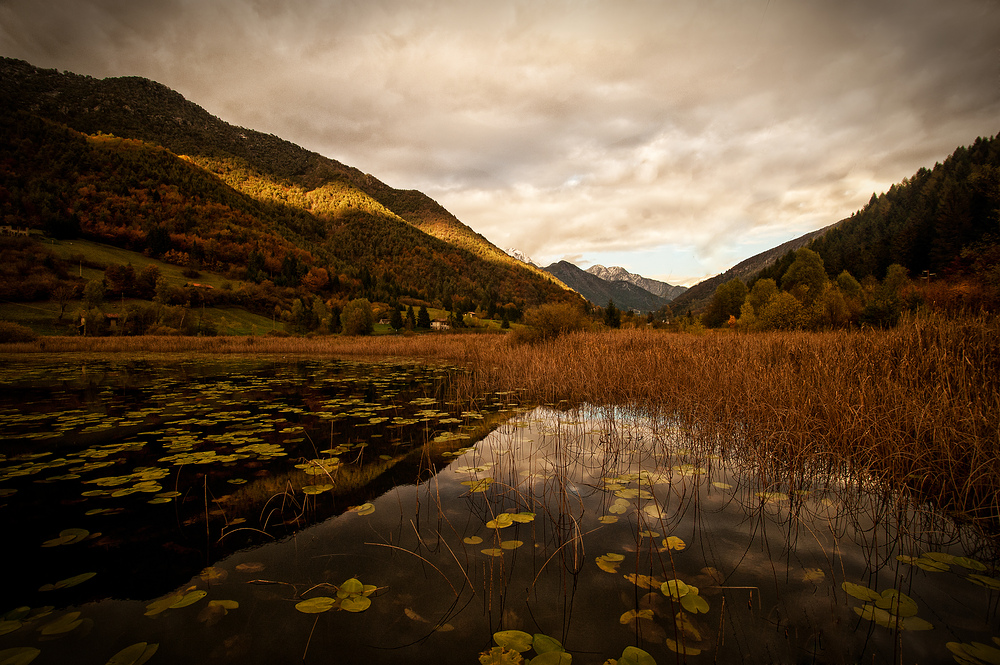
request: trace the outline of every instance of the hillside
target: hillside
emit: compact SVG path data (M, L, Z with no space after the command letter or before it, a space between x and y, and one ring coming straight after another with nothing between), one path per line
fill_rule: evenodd
M950 279L970 278L1000 284L1000 248L1000 138L977 138L972 145L957 148L950 156L930 169L924 168L880 195L873 194L868 204L828 233L814 239L807 247L822 256L828 275L835 276L845 269L860 281L870 276L881 280L892 263L903 266L911 277L932 277ZM759 275L772 278L783 273L793 259L787 254Z
M453 298L525 305L576 297L544 274L509 257L424 194L392 188L368 174L270 135L229 125L165 86L140 78L98 79L36 68L23 62L0 59L0 120L3 124L3 144L0 148L0 209L6 221L64 237L78 235L257 283L264 281L313 293L387 301L403 296L432 302Z
M655 311L667 304L665 300L627 281L608 281L581 269L573 264L565 261L561 261L544 268L547 272L572 288L593 304L602 307L606 306L609 300L613 300L616 307L622 310L635 310L641 312Z
M671 306L676 315L691 310L699 310L710 300L718 287L734 278L739 278L748 281L763 270L802 247L806 246L816 238L821 236L844 222L842 221L806 234L744 260L723 273L698 283L672 301Z
M609 268L598 264L590 267L585 271L610 282L619 281L625 281L633 284L655 295L668 301L672 300L684 293L689 288L684 286L672 285L668 283L648 278L632 273L621 267L617 266Z

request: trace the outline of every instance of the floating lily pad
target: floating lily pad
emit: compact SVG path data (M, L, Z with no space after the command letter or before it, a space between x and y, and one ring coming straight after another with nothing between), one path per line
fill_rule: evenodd
M0 620L0 635L4 635L15 631L21 628L23 624L20 620Z
M361 516L373 514L375 511L375 505L369 502L358 506L351 507L349 510L356 513Z
M701 613L707 613L710 609L706 600L701 597L697 588L689 585L689 592L680 599L681 604L684 609L694 614Z
M887 589L882 593L880 598L875 602L875 606L885 610L894 615L902 617L911 617L916 615L918 611L917 603L911 598L895 589Z
M31 647L17 647L0 650L0 665L28 665L41 653L39 649Z
M609 573L618 573L618 568L624 559L623 555L614 553L611 553L596 557L595 561L600 569Z
M994 590L1000 590L1000 580L995 578L976 574L971 574L966 577L974 583L981 586Z
M180 599L176 600L173 604L169 605L169 609L177 609L189 606L196 603L207 595L207 591L203 590L193 590L183 595Z
M255 562L249 562L245 563L239 564L234 568L238 571L241 572L251 573L263 571L265 567L263 563Z
M341 600L340 608L345 611L356 613L365 611L371 606L371 599L363 596L351 596Z
M518 513L510 513L510 517L514 522L523 523L528 523L532 522L535 518L535 513L531 512L522 512Z
M478 480L467 480L462 483L464 485L469 485L469 492L484 492L489 489L493 482L493 478L482 478Z
M320 596L301 601L295 605L295 609L303 613L312 614L323 613L338 605L339 600L329 597Z
M307 495L317 495L333 489L335 485L327 483L329 484L309 485L303 486L302 489L303 493Z
M80 584L96 576L97 572L88 572L90 573L85 573L61 580L53 584L47 584L40 587L39 591L48 591L72 587Z
M880 599L881 595L875 591L865 586L849 582L843 582L841 588L849 595L863 601L876 601Z
M481 537L477 536L471 536L463 539L463 542L470 545L475 545L480 544L484 541Z
M524 544L523 541L517 540L507 540L501 542L500 547L505 550L511 550L516 549L520 547Z
M145 642L139 642L123 649L109 659L106 665L141 665L149 660L156 652L158 648L158 643L149 644Z
M968 569L982 572L987 570L987 567L979 561L966 557L954 557L953 563Z
M803 570L802 575L802 580L806 582L817 582L825 579L825 572L819 568L812 568Z
M515 523L512 515L508 513L501 513L486 524L487 528L498 529L506 528Z
M493 633L494 640L500 647L522 653L532 649L533 636L523 631L517 630L506 630Z
M533 634L532 646L537 654L541 655L554 652L558 653L565 652L563 645L556 639L544 634ZM533 659L533 662L538 659Z
M87 538L91 534L88 530L77 528L72 528L61 531L59 537L43 542L42 547L51 547L77 543Z
M622 625L627 624L638 619L653 619L654 615L652 609L636 610L633 609L626 612L621 615L619 620Z
M42 626L37 630L43 635L54 635L67 633L77 628L82 622L79 611L74 611L68 613L53 621Z
M488 548L480 551L484 554L495 557L499 557L503 555L503 550L499 548Z
M618 665L656 665L656 661L651 654L637 647L629 646L624 649L621 656L618 660Z
M992 646L976 642L966 643L949 642L945 645L955 656L960 663L969 663L977 665L981 662L987 663L991 665L1000 665L1000 650ZM996 637L994 641L1000 644Z
M618 521L618 517L613 515L605 515L598 518L598 521L603 524L613 524Z
M203 569L199 574L199 578L208 583L220 583L226 580L229 574L225 569L213 566L210 566Z
M685 583L678 579L673 579L662 583L660 589L663 594L676 600L681 599L689 593L690 587Z
M623 575L625 579L642 588L651 589L660 589L661 583L653 577L649 575L631 573Z
M683 550L686 548L686 544L681 538L674 536L670 536L665 539L662 542L663 547L669 550Z
M671 638L667 638L665 642L668 648L677 653L683 655L697 655L701 653L701 649L679 643Z

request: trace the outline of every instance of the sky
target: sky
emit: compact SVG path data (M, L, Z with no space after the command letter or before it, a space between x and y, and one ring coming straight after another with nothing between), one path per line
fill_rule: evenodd
M421 190L501 248L517 248L543 266L565 258L583 268L600 263L676 284L692 285L766 249L849 216L876 194L1000 127L1000 0L104 0L0 0L0 55L94 77L141 76L163 83L229 123L273 134L371 174L392 187Z

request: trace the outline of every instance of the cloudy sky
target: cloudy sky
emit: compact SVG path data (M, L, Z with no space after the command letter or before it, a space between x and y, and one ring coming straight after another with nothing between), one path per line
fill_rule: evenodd
M876 193L1000 127L1000 0L434 0L0 0L0 55L96 77L139 75L162 82L230 123L271 133L373 174L391 186L424 191L500 247L517 247L543 265L565 258L585 268L597 262L675 283L695 283L763 250L852 214Z

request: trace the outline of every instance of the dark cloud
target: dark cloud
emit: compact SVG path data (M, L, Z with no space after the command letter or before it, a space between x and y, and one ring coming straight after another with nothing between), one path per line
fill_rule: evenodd
M603 255L644 257L641 272L696 277L717 272L757 250L846 217L877 191L982 135L995 134L1000 108L1000 8L995 0L755 0L658 0L486 2L375 0L352 1L186 0L141 3L128 0L8 0L0 5L0 54L96 76L141 75L161 81L228 121L270 132L368 171L395 186L421 188L499 245L519 247L543 263L569 254L604 264ZM662 267L649 256L662 247Z

